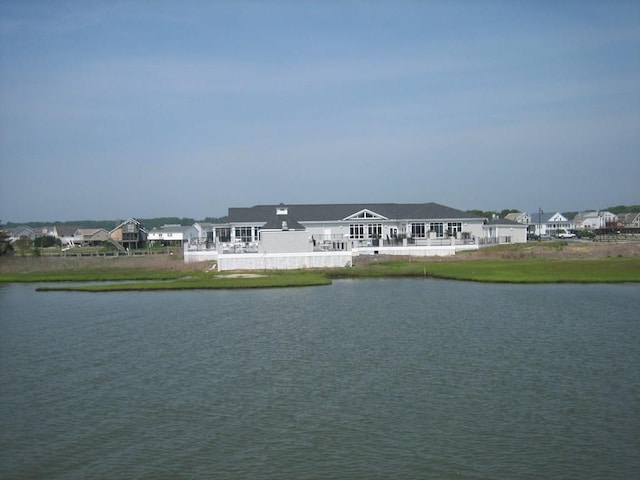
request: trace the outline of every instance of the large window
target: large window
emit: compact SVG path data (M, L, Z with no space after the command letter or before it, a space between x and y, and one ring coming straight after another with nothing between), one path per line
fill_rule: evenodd
M243 242L250 242L253 240L252 235L253 227L236 227L235 230L235 236L236 240L240 240Z
M448 235L451 236L457 237L457 234L462 231L462 223L460 222L449 222L448 227Z
M383 229L381 224L351 224L349 232L351 238L355 239L374 238L381 238Z
M444 236L444 226L443 222L431 222L430 224L429 231L434 232L436 237L440 238Z
M425 238L426 236L426 224L424 223L412 223L410 224L411 228L411 238Z
M350 227L350 237L356 239L360 239L364 238L364 225L362 224L351 224Z
M368 234L369 238L381 238L382 236L382 224L371 224L369 225L368 226Z

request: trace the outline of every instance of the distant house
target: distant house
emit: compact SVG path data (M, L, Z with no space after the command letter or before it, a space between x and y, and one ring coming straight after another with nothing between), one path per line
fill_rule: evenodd
M206 245L210 244L214 242L214 223L198 222L193 225L197 232L197 243L201 245Z
M74 246L80 243L80 239L76 237L76 233L80 227L74 226L57 225L52 227L51 231L53 236L60 241L62 246Z
M571 229L572 223L558 211L554 213L531 213L530 216L531 219L530 228L531 233L534 233L539 236L556 236L560 233L568 231Z
M188 243L197 242L199 238L199 231L193 226L185 226L174 224L166 225L159 228L155 228L148 232L147 241L155 245L170 246L182 246Z
M7 230L8 235L8 239L10 242L14 242L20 238L25 237L31 240L35 240L37 235L35 229L30 226L26 225L14 227Z
M598 216L598 212L594 211L590 211L586 212L581 212L576 215L573 220L573 225L576 230L593 230L601 227L602 219Z
M640 228L640 212L633 212L630 213L619 215L619 220L624 226L624 228Z
M131 250L145 248L146 246L148 232L147 231L140 221L133 218L129 218L109 232L109 238L124 249Z
M617 215L607 211L587 211L585 212L581 212L574 217L573 222L573 227L577 230L594 230L604 228L617 222Z
M531 223L531 218L529 214L530 213L522 212L514 212L506 215L505 218L507 220L513 221L521 224L528 225Z
M80 242L84 246L101 246L108 242L109 238L109 232L103 228L91 229L80 228L75 231L74 236L75 241Z

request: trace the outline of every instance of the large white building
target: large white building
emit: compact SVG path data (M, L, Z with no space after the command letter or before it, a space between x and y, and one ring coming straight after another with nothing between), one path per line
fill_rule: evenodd
M312 246L335 250L372 246L426 245L428 243L434 244L451 239L472 241L484 237L484 226L487 219L459 210L434 203L412 204L379 203L375 204L313 204L291 205L264 205L242 208L229 208L228 225L216 228L216 237L223 238L232 243L248 243L261 241L260 233L266 224L273 231L278 213L288 222L284 226L280 223L281 230L304 230Z
M476 249L485 244L526 242L526 225L506 220L489 222L486 218L435 203L411 204L376 203L372 204L336 204L260 205L251 207L229 208L228 223L215 225L213 238L217 255L211 256L204 252L185 252L185 261L218 260L218 269L302 268L312 266L324 266L349 265L353 255L370 254L429 256L454 255L456 251Z

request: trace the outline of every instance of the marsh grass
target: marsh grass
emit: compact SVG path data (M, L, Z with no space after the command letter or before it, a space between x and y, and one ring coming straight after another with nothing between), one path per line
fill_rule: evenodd
M501 260L469 260L457 262L383 262L364 267L326 272L332 278L412 277L426 277L487 282L514 283L600 283L623 282L640 282L640 258L615 258L567 260L527 259Z
M169 290L204 289L275 288L331 285L331 278L314 271L295 270L297 271L278 272L248 277L238 277L212 274L208 275L197 275L164 281L154 281L122 283L109 283L103 284L43 287L36 289L40 291L74 291L97 292L132 291L154 291Z
M13 271L0 273L0 282L39 282L44 283L71 282L77 285L50 285L39 288L40 291L67 290L96 292L101 291L144 291L202 289L273 288L321 285L330 284L332 280L346 278L433 278L502 283L595 283L640 282L640 257L571 258L567 259L532 258L527 255L516 258L470 258L460 261L426 261L414 262L398 260L378 261L350 268L270 271L239 275L235 272L217 272L207 264L199 264L197 268L177 268L180 264L172 261L162 265L146 263L142 266L124 262L118 266L114 263L86 262L73 268L53 269L46 271ZM521 251L520 247L506 250L509 253ZM86 282L99 282L91 285L78 285ZM559 244L550 248L564 248Z

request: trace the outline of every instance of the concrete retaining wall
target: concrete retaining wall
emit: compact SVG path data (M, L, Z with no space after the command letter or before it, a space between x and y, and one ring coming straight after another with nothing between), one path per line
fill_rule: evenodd
M187 263L209 261L217 261L219 257L218 252L214 250L192 251L185 249L184 252L184 262Z
M351 252L311 252L307 253L260 254L227 254L218 256L218 271L239 270L278 270L293 269L316 268L339 268L347 266L351 266L352 259Z
M316 268L339 268L352 265L352 255L390 255L424 257L429 256L453 256L457 251L472 250L477 250L479 245L466 245L450 246L381 247L370 247L358 248L351 251L285 253L258 253L220 254L215 250L194 251L184 250L184 263L208 261L216 261L218 265L218 271L233 270L274 270Z

